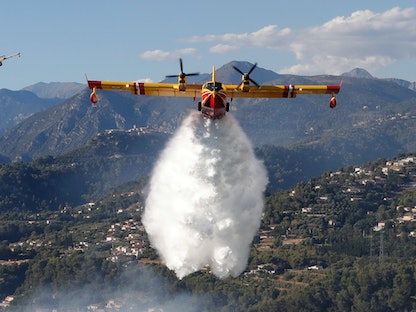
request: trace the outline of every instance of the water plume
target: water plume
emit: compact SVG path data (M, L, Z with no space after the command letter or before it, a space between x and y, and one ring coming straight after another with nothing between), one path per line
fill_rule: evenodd
M162 260L180 278L208 266L217 277L237 276L245 269L252 239L259 227L263 206L263 194L267 181L267 175L262 162L256 159L251 143L232 115L228 114L220 120L203 119L197 112L189 114L165 148L155 166L151 179L143 217L143 223L151 241L152 246L156 248Z

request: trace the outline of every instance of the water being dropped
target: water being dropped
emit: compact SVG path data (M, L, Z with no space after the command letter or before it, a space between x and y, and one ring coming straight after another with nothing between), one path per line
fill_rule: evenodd
M217 277L237 276L245 269L252 239L259 227L263 206L263 195L267 182L267 175L262 162L256 159L251 143L230 113L220 120L203 119L200 114L191 113L183 122L162 153L153 171L143 217L143 223L151 241L152 246L156 248L163 262L180 278L199 270L207 265Z

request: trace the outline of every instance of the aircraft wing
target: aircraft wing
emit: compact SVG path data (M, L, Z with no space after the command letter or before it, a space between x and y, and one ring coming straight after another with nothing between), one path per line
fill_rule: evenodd
M202 85L192 84L186 85L186 90L183 91L179 90L179 87L177 83L159 83L137 82L123 82L101 81L88 80L88 85L90 89L97 89L117 91L128 91L134 94L138 95L159 96L170 96L193 97L198 97L201 93Z
M0 56L0 61L4 61L4 60L17 56L21 57L20 56L21 53L19 52L20 53L16 53L11 55L5 56L7 55Z
M294 98L300 94L338 94L340 90L341 86L339 85L284 85L262 86L250 86L248 91L243 91L237 87L239 85L226 85L227 92L227 96L231 98Z

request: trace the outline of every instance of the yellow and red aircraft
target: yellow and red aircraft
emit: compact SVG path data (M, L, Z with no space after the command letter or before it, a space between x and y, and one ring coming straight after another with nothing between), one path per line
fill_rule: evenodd
M21 53L19 52L20 53L16 53L8 56L2 55L4 56L0 56L0 66L1 66L4 64L2 63L4 60L17 56L21 57L20 56Z
M139 95L156 96L173 96L192 97L195 99L200 96L201 100L198 104L198 110L202 112L203 116L212 119L218 119L224 116L229 110L229 102L227 102L227 96L231 101L235 98L294 98L299 94L331 94L330 107L333 108L337 105L335 95L339 93L341 85L260 85L250 78L250 75L257 65L257 63L253 65L249 72L244 73L234 66L235 70L242 74L242 82L238 85L229 85L216 81L216 76L215 65L213 68L211 81L206 82L202 85L198 84L187 84L186 81L187 76L198 75L198 73L193 73L187 74L183 72L182 60L180 58L180 67L181 71L178 76L178 83L164 83L132 82L120 82L88 80L88 85L92 92L90 96L90 101L94 104L98 103L97 89L117 91L129 91L133 94ZM168 77L174 77L170 75Z

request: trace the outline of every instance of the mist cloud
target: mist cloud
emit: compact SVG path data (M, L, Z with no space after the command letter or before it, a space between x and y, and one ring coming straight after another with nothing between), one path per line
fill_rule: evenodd
M180 278L208 266L217 277L237 276L245 269L252 239L259 227L263 206L263 192L267 183L266 172L262 163L256 159L251 144L235 119L229 114L221 120L205 120L196 112L187 117L162 154L151 177L149 194L147 198L143 222L152 244L158 251L164 263Z

